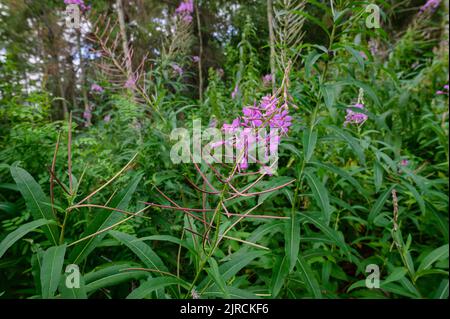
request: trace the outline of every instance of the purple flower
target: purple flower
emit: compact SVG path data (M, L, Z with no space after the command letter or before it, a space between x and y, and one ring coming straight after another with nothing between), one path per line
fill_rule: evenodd
M64 3L68 5L73 4L80 6L80 8L83 12L91 9L91 6L84 3L84 0L64 0Z
M239 92L239 88L237 84L236 85L231 95L231 98L234 99L236 98Z
M182 76L184 71L183 70L178 64L175 63L174 62L171 66L176 73L181 76L181 74Z
M182 20L187 23L191 23L192 21L192 14L194 10L193 1L194 0L183 0L175 11L176 14L181 17Z
M406 167L404 166L408 166L409 162L407 159L402 159L400 163L400 165Z
M248 167L248 163L247 156L244 155L239 165L240 169L242 170L246 170Z
M426 11L434 12L439 5L441 1L442 0L428 0L420 9L420 13L424 13Z
M289 114L288 105L285 103L279 107L279 100L274 96L269 95L262 98L259 104L255 103L253 106L247 106L242 109L242 117L235 118L231 124L224 123L222 129L226 134L235 134L239 129L243 129L243 134L240 134L239 138L223 141L219 143L215 143L215 148L224 144L232 145L238 150L237 154L241 154L244 151L243 157L239 163L239 169L244 170L248 168L249 155L245 145L253 145L260 140L267 145L266 152L266 158L269 151L273 155L278 148L282 135L287 135L289 128L292 124L292 118ZM262 130L268 127L272 128L269 135L264 135ZM267 174L271 175L272 171L269 167L261 167ZM257 127L261 135L256 136L252 134Z
M241 119L237 118L233 120L232 124L223 124L222 129L225 133L232 134L233 134L240 125L240 120Z
M92 114L90 110L85 110L83 113L83 117L86 121L90 121L92 118Z
M102 87L99 85L95 83L91 85L91 91L94 92L98 92L100 93L104 91Z
M191 15L184 15L182 18L183 21L187 23L191 23L193 19Z
M361 124L365 122L368 118L366 114L353 111L352 109L348 108L347 110L347 114L345 118L344 127L348 124ZM353 106L353 107L361 109L364 109L364 105L359 103L358 103Z
M127 80L125 84L124 85L125 88L131 89L135 87L136 82L136 78L134 76L130 76Z
M372 55L372 56L376 56L378 53L379 52L378 48L378 44L375 40L371 40L368 42L368 46L370 51Z
M194 63L198 63L200 60L199 56L192 56L192 59Z
M265 75L264 75L262 79L263 83L264 86L268 86L271 85L273 78L272 74L267 74Z
M193 0L183 0L185 1L181 2L177 9L175 11L176 13L181 14L189 14L193 13L194 9L193 4Z
M64 3L67 4L73 4L80 5L84 4L84 0L64 0Z
M104 120L105 123L109 123L111 120L111 115L109 114L105 116L103 120Z
M210 121L209 125L207 125L211 128L215 128L217 125L217 120L216 118L212 118Z
M271 176L273 175L273 171L271 167L263 165L260 171L262 173L264 173L270 176Z
M449 95L449 85L447 84L448 85L444 85L442 90L439 90L435 93L438 95Z

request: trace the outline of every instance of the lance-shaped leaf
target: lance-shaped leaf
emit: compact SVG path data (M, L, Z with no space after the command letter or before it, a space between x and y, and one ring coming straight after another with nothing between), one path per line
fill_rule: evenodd
M95 210L95 217L86 230L80 237L83 238L101 231L108 227L109 227L120 221L123 217L122 213L116 211L104 210ZM77 264L83 261L97 246L107 233L103 232L96 236L90 238L75 245L68 258L74 263ZM115 208L123 210L127 209L129 203L142 177L142 174L138 174L131 182L128 187L123 190L113 198L109 206Z
M33 221L29 223L22 225L12 232L7 235L0 244L0 259L8 249L16 242L24 236L31 231L44 225L55 224L55 221L48 220L44 219L38 219L40 220Z
M299 272L305 284L307 289L312 293L315 298L322 298L321 290L316 278L315 278L314 274L306 260L301 256L299 254L297 262Z
M311 171L306 170L304 173L307 179L309 185L313 193L315 199L318 205L322 211L324 220L326 225L329 225L332 210L329 202L329 198L327 189L325 187Z
M45 299L53 298L56 291L58 287L60 281L66 248L66 245L57 246L51 247L44 252L42 260L42 264L40 274L42 294L42 298Z
M289 266L289 272L292 271L296 263L300 245L300 222L299 217L294 214L290 219L285 222L285 252Z
M145 266L153 270L161 272L167 272L168 270L158 255L152 250L150 246L145 243L134 236L124 233L116 231L110 231L110 235L133 251L138 258L145 264Z
M28 172L21 168L16 166L11 166L10 170L13 178L26 203L27 207L35 220L43 219L56 221L56 219L49 204L50 201L42 190L40 186ZM46 224L44 228L45 233L52 245L58 245L59 232L56 224Z
M385 203L390 196L393 196L391 195L392 189L397 186L394 184L388 189L384 192L382 194L377 200L372 207L372 208L369 213L368 218L369 223L373 223L374 220L376 216L380 213L383 208Z
M304 157L305 162L309 162L313 154L317 141L317 131L312 131L311 133L308 129L304 133L303 137Z
M146 281L142 283L139 287L133 290L125 299L141 299L145 298L152 293L152 292L165 287L173 285L180 285L188 289L189 285L185 282L177 278L173 277L160 277L156 278L150 278Z

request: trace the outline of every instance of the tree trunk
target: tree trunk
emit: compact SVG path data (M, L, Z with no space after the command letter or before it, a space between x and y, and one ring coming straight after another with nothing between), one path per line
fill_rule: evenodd
M120 31L121 36L122 40L122 44L125 62L127 74L128 79L130 79L133 75L131 59L129 50L128 46L128 42L127 38L125 21L123 9L122 0L116 0L116 8L118 16Z
M85 71L81 45L81 31L77 29L77 47L79 56L80 70L80 85L82 96L84 108L85 112L90 113L91 113L88 98L86 87L85 78ZM89 116L87 119L86 117L86 126L90 126L91 124L91 120Z
M65 120L67 119L68 111L67 103L66 98L63 82L62 83L61 79L63 76L63 74L61 74L60 66L59 65L59 61L56 61L57 65L57 71L56 69L57 75L57 83L60 93L61 100L62 104L63 113L63 117Z
M195 5L197 24L198 31L199 45L198 67L199 77L199 97L201 103L203 100L203 77L202 66L203 46L203 42L201 28L200 18L199 9L199 5L195 1Z
M275 53L275 39L273 25L273 1L271 0L267 0L267 10L268 24L269 32L270 54L270 63L272 79L272 86L273 94L275 91L276 80L275 76L276 74Z

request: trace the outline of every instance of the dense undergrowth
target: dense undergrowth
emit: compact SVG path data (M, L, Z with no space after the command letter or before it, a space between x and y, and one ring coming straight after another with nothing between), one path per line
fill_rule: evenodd
M323 45L304 41L278 43L274 58L277 64L273 90L271 77L262 78L267 71L267 59L261 59L259 34L250 18L246 20L235 43L224 43L224 64L204 74L206 83L202 98L191 94L199 89L189 79L196 76L196 64L190 54L191 28L196 19L178 18L175 31L150 67L139 71L129 84L130 77L115 86L110 74L99 71L89 98L94 108L89 110L75 109L63 119L54 119L54 97L44 90L18 95L11 86L1 85L0 190L0 298L448 298L448 7L443 2L435 12L417 12L400 33L365 27L365 3L348 1L308 1L307 11L293 9L281 18L312 25L328 38ZM236 165L173 163L170 157L172 129L192 126L193 119L201 119L203 126L221 127L242 114L243 109L278 91L279 106L287 102L292 124L280 142L277 173L260 175L257 164L235 173ZM80 288L66 287L67 265L76 264L81 272ZM366 288L367 265L379 266L380 288ZM6 60L0 67L6 75L10 66ZM114 59L104 53L105 64ZM93 45L100 48L100 40L93 39ZM385 25L390 17L382 16Z

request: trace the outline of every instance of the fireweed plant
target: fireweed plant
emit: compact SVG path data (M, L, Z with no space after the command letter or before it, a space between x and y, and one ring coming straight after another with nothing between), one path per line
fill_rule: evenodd
M308 1L278 0L254 2L251 7L244 1L182 1L172 6L160 1L115 1L73 1L34 1L26 11L7 0L8 15L0 5L0 34L7 39L5 55L0 47L0 298L373 298L448 298L448 80L448 8L444 1L424 1L414 6L386 1L380 6L380 28L367 28L366 1ZM189 142L188 161L177 163L171 160L171 132L200 121L222 133L222 138L197 160L194 144ZM66 4L81 5L83 32L69 30L58 22ZM379 269L379 288L367 286L368 269ZM24 63L23 57L42 50L41 65ZM233 151L222 161L206 161L226 146ZM89 51L80 65L73 65L71 52ZM21 75L45 74L39 85L27 82ZM28 23L11 33L24 16L35 24L27 30ZM262 157L253 157L253 144L263 145Z
M213 282L209 281L196 287L200 274L208 263L213 267L218 267L211 258L223 239L236 240L262 249L266 248L251 242L231 237L227 234L239 223L244 219L252 218L263 219L287 219L289 217L251 214L258 208L259 204L243 213L235 213L227 206L232 200L237 201L241 198L249 198L278 191L291 184L296 180L290 181L279 186L259 191L252 191L265 176L272 175L272 167L263 165L256 171L248 171L249 165L248 161L249 149L259 142L257 138L262 138L268 152L278 147L281 139L281 135L271 136L241 134L217 143L214 147L220 147L227 143L237 150L232 166L221 164L222 168L215 168L213 164L207 164L212 171L216 181L222 186L218 190L195 162L192 156L193 165L202 179L203 186L197 185L187 178L189 184L204 196L213 196L215 208L205 209L207 208L196 209L180 206L157 188L156 190L173 205L163 205L145 202L150 207L157 207L165 209L171 209L185 213L195 220L200 221L203 226L203 232L199 233L191 228L185 228L185 230L202 238L202 252L199 256L200 261L198 269L187 293L186 297L198 294L202 295L211 288ZM285 72L281 87L271 96L263 97L260 105L247 106L242 109L242 116L237 118L230 124L223 124L222 130L232 136L239 127L263 129L267 126L279 129L282 136L287 136L292 119L288 114L289 104L288 83L289 67ZM254 182L241 190L234 186L235 182L250 175L256 178ZM223 217L228 218L229 222L221 223ZM278 97L282 92L282 102ZM255 139L247 138L252 135ZM195 214L202 213L201 217Z

